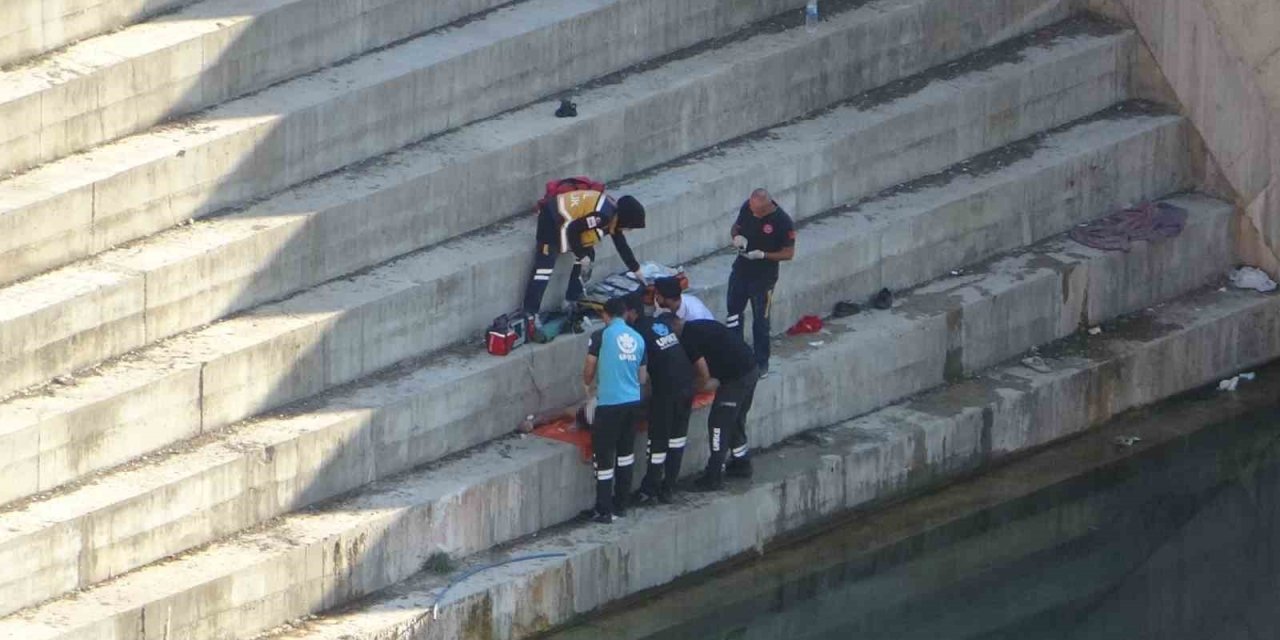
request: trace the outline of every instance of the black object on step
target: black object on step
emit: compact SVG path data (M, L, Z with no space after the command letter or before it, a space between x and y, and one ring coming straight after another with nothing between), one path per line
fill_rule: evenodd
M854 315L860 312L861 308L857 303L850 301L841 301L836 303L833 312L833 317L841 318Z
M873 299L872 304L876 309L886 310L892 308L893 304L893 293L887 288L882 288Z
M555 116L559 118L566 118L575 117L578 115L576 103L573 102L567 99L562 99L558 108L555 113Z

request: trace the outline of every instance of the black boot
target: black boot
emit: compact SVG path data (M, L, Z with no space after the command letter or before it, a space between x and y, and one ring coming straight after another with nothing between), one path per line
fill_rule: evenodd
M753 467L750 459L746 457L735 457L730 460L726 467L726 475L733 478L751 478L753 474Z

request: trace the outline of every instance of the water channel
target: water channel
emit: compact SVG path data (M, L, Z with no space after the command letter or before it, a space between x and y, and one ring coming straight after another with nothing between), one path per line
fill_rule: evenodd
M547 637L555 640L948 639L1066 640L1103 638L1226 639L1280 638L1280 367L1272 366L1234 393L1203 389L1139 413L1129 414L1087 434L1021 458L1005 466L921 496L851 515L819 532L766 549L762 555L697 575L658 593L648 593Z

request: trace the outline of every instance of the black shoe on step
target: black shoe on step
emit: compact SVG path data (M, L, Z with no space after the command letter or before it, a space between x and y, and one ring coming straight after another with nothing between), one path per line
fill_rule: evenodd
M717 474L713 474L705 472L694 481L694 491L705 492L718 491L724 489L724 482L722 477Z
M584 510L578 516L579 521L588 522L592 522L608 524L613 522L614 516L611 514L599 512L593 508Z
M726 475L735 478L751 478L753 474L753 467L750 459L746 458L735 458L726 465Z
M657 504L660 500L660 495L650 493L644 489L640 489L632 493L631 504L637 507L651 506Z
M674 493L672 489L663 487L665 488L660 489L657 498L661 504L672 504L674 501Z

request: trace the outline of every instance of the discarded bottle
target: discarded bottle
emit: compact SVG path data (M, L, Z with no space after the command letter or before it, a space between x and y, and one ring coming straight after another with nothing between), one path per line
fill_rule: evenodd
M816 33L818 28L819 16L818 4L817 0L808 0L805 10L805 26L806 32L811 34Z

